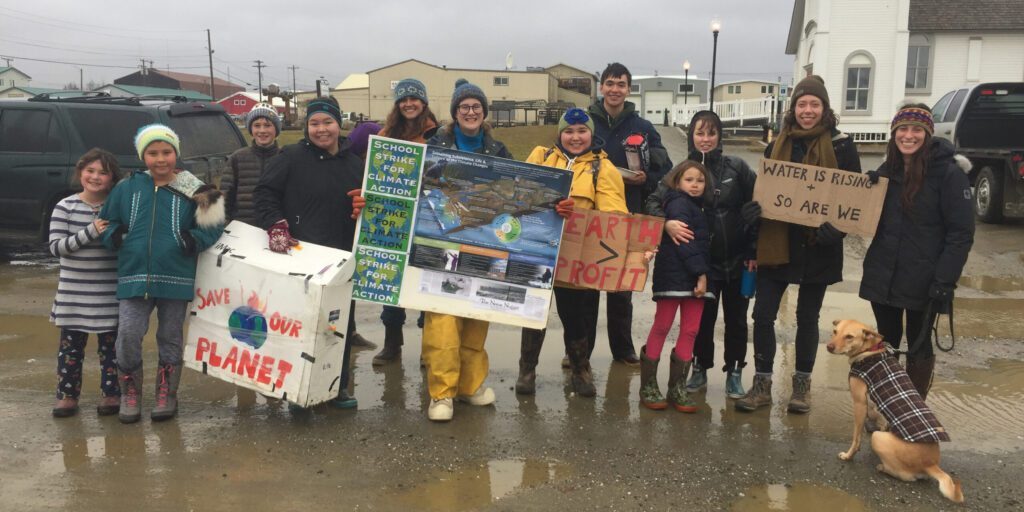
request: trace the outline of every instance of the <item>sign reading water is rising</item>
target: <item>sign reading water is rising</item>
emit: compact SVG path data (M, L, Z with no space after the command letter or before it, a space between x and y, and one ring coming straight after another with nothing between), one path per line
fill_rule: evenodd
M766 159L761 159L753 197L761 206L765 218L813 227L818 227L827 221L841 231L872 237L877 227L889 180L883 177L873 184L867 175L863 174L796 163Z

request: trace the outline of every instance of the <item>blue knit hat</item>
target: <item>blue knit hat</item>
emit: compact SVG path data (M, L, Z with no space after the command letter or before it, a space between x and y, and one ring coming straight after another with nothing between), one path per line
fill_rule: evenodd
M574 107L567 110L560 120L558 126L558 132L560 133L570 126L578 124L584 125L593 133L595 129L593 120L590 117L583 109Z
M325 113L334 118L336 122L341 123L341 111L336 99L332 97L320 97L322 98L317 98L308 103L306 109L306 124L315 113Z
M394 89L394 102L397 103L407 97L411 97L419 99L425 104L429 104L425 85L419 80L412 78L405 78L398 82Z
M459 78L455 83L455 89L453 93L451 104L451 112L452 119L456 119L456 113L461 102L468 98L474 98L479 100L483 107L483 117L486 118L488 114L488 100L481 88L469 82L464 78Z
M274 125L277 136L281 131L281 120L276 110L272 105L265 103L259 103L245 115L245 125L249 133L252 134L252 125L258 118L264 118Z

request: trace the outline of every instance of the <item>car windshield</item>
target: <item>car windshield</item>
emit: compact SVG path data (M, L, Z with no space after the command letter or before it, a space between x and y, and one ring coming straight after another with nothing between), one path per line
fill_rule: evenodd
M181 143L181 155L184 159L215 155L226 155L244 146L243 142L239 140L235 130L227 116L210 113L172 116L168 119L168 124L179 136Z

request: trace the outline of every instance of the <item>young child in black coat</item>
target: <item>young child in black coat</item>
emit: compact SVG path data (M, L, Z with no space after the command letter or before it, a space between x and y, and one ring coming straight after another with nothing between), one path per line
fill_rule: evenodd
M641 403L648 408L659 410L666 408L670 401L680 412L696 412L696 407L686 391L686 379L692 364L694 340L699 329L705 298L714 298L714 290L708 290L710 266L710 231L703 209L707 183L711 182L707 169L696 161L686 160L674 168L664 179L670 190L665 196L663 208L667 220L679 220L688 225L695 235L690 243L676 244L667 233L663 235L655 261L653 280L653 298L657 303L656 316L641 357ZM670 362L670 374L667 400L661 394L657 381L657 369L662 348L675 317L677 308L681 313L679 335Z

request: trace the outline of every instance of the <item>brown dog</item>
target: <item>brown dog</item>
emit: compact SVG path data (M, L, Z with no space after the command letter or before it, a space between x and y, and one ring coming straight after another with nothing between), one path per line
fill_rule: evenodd
M871 447L881 460L878 470L901 480L910 481L930 477L938 481L941 494L958 504L964 500L960 482L954 479L939 467L940 454L939 441L949 441L948 435L914 388L907 374L884 344L881 335L862 323L854 320L835 320L832 340L826 346L830 353L847 355L852 366L849 380L855 420L852 444L848 450L839 454L840 459L850 461L859 449L870 396L891 426L888 432L874 432L871 437Z

